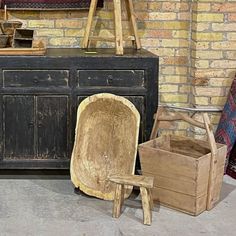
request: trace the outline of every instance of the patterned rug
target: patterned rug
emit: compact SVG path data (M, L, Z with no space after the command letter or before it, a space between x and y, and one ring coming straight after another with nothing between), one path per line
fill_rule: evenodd
M227 155L226 160L225 173L226 173L235 179L236 179L236 76L232 83L229 93L227 101L225 105L221 116L220 121L215 134L216 142L222 143L227 145Z
M2 9L6 4L7 8L16 9L62 9L85 8L89 8L91 0L0 0L1 6ZM98 0L98 7L103 7L103 0Z

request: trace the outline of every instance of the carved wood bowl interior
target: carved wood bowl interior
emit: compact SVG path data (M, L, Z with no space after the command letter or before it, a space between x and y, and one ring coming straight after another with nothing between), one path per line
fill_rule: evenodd
M74 147L71 162L71 178L74 185L87 194L103 199L110 200L114 200L114 195L115 185L108 180L108 176L119 174L132 174L134 173L138 139L140 116L133 104L126 99L122 97L104 93L91 96L83 101L78 108L77 117L76 133ZM130 187L126 189L126 197L128 197L131 192L132 188Z

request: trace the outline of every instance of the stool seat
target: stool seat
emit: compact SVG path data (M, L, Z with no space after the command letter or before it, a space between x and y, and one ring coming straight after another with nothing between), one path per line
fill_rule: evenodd
M147 225L151 225L152 217L151 211L153 208L153 202L152 198L151 189L153 186L154 178L152 177L143 176L135 175L118 175L109 177L110 181L116 184L115 196L114 200L113 211L113 215L114 219L119 217L121 213L121 209L124 199L124 185L128 185L133 186L140 187L140 191L141 195L143 212L143 223Z
M115 183L120 184L134 186L138 187L153 188L153 182L154 178L153 177L149 177L140 175L118 175L114 176L110 176L109 179L109 180Z

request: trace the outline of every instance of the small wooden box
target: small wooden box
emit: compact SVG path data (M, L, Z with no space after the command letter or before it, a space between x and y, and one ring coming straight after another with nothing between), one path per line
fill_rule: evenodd
M219 199L224 171L224 167L226 154L226 146L221 144L216 143L217 150L212 168L211 165L211 150L208 142L191 138L171 135L164 135L164 136L157 138L139 145L139 151L142 171L142 175L153 176L154 178L153 199L160 202L159 203L192 215L197 215L206 210L209 185L209 180L210 170L212 171L213 177L213 181L211 181L211 205L214 206Z
M32 48L33 42L34 30L29 29L25 29L19 28L21 29L15 29L13 37L13 47L16 48Z

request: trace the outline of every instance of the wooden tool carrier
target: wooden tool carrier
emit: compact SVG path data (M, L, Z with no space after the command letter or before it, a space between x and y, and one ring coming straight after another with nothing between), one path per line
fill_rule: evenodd
M139 145L139 150L142 172L143 175L154 177L153 199L165 205L192 215L197 215L206 210L212 209L219 200L223 177L226 153L227 150L226 145L216 143L214 137L208 115L204 112L203 117L204 123L196 121L187 115L177 112L172 116L163 115L164 108L158 108L155 119L150 139L149 141ZM188 137L183 137L172 135L163 135L157 139L158 128L161 121L175 121L177 120L183 120L195 126L205 129L208 137L208 142Z

